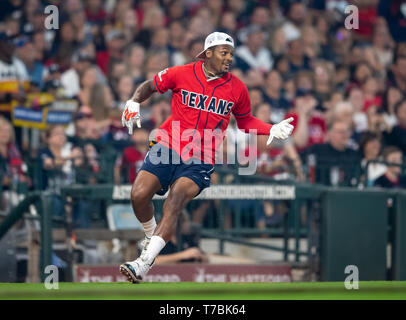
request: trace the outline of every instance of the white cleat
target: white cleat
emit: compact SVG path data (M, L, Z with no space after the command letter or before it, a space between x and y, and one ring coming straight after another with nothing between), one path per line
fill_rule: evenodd
M140 247L142 251L141 250L141 254L140 256L144 254L145 254L146 250L150 242L151 238L148 238L146 235L145 237L140 244Z
M148 264L148 260L146 254L146 247L144 247L144 249L141 254L140 257L135 260L135 261L123 263L120 267L120 273L126 276L130 282L134 283L138 283L144 280L145 277L155 261L155 259L151 262L153 263Z

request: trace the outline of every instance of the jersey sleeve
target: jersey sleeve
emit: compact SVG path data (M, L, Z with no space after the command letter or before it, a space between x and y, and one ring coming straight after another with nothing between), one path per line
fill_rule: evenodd
M170 67L172 68L167 68L161 71L155 75L154 80L154 84L157 91L162 94L171 89L172 90L176 87L177 83L177 74L179 71L179 67Z
M240 88L241 92L239 98L232 111L236 119L238 128L242 130L247 133L252 129L256 130L258 135L268 135L272 126L271 124L265 123L251 115L251 111L249 95L247 87L243 83Z
M232 110L233 115L237 118L239 117L243 117L249 115L251 112L250 102L248 90L246 86L242 84L240 87L240 94L239 98L237 102Z

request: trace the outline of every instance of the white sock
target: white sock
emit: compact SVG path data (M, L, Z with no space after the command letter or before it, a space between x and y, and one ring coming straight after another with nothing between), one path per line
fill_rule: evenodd
M149 244L146 251L147 263L150 264L151 264L156 257L157 257L161 250L165 247L166 243L162 237L153 235L155 236L152 236Z
M156 227L157 226L156 221L154 215L150 220L144 223L141 223L143 227L145 234L148 238L150 238L152 237Z

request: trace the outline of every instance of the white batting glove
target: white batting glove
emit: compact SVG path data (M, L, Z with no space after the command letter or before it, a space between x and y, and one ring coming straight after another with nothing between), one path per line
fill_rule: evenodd
M274 137L278 138L279 139L287 139L292 132L294 128L295 127L289 123L295 119L292 117L289 118L284 120L277 124L272 126L270 130L270 135L267 142L267 145L270 145Z
M123 110L122 117L122 125L127 127L130 135L133 133L133 121L135 120L138 128L141 128L140 106L140 104L139 103L132 100L128 100L125 105L124 112Z

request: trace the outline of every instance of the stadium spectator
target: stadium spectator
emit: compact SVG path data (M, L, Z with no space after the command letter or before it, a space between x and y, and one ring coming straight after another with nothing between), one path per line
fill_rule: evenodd
M366 186L373 186L374 181L386 171L386 167L383 163L372 162L381 160L380 156L381 150L381 141L380 136L375 133L369 132L364 132L361 136L359 140L359 148L362 159L361 162L361 167L363 171L363 177Z
M102 0L88 0L90 1L86 1L85 8L85 12L87 21L91 23L102 24L107 17L107 13L103 8L102 4Z
M184 5L184 2L180 0L173 0L168 2L166 7L168 24L172 24L173 22L182 20L187 14L187 11Z
M116 90L118 83L120 80L122 76L126 75L127 71L127 69L125 61L121 60L115 60L115 59L111 61L111 67L107 76L109 80L109 85L112 90Z
M304 70L298 72L295 77L295 87L300 90L310 91L314 90L314 74L310 71Z
M287 56L289 63L288 72L291 76L295 74L301 70L309 70L310 68L310 61L309 57L307 57L304 51L304 47L302 38L298 38L298 39L293 40L288 43L288 49Z
M387 168L384 174L378 177L374 182L374 186L378 187L387 188L406 188L406 177L400 173L402 173L403 157L402 150L394 146L388 146L383 150L382 155L384 161L387 162Z
M185 30L184 23L181 18L178 20L174 20L170 22L168 26L169 32L169 49L172 55L176 52L180 52L184 49L185 45L185 40L184 35L186 31Z
M285 33L282 27L277 27L273 32L269 38L268 45L272 53L275 57L275 58L283 56L287 51L287 47L288 47L286 38Z
M121 25L122 24L121 28L120 28L124 36L126 46L132 45L138 34L139 30L138 19L135 11L133 10L127 10L122 13L122 16L119 20Z
M323 143L325 139L326 126L324 116L321 112L316 110L317 101L310 91L298 90L294 103L294 107L286 113L285 118L293 117L294 119L292 122L295 128L292 134L292 139L298 151L301 152L311 146L318 143Z
M322 14L318 15L314 18L314 26L316 30L320 45L321 53L322 58L330 61L333 54L331 47L329 45L329 23L328 19L325 15Z
M66 21L61 23L60 29L56 32L55 40L51 49L51 57L61 55L64 51L72 53L78 48L78 44L75 37L75 29L71 21Z
M282 90L283 81L280 74L277 70L271 70L266 77L265 87L263 93L264 101L268 103L272 106L272 122L277 123L282 120L286 112L290 106L288 100L284 98Z
M384 119L384 116L382 112L382 109L374 105L371 105L366 112L367 117L368 121L368 130L372 132L374 132L378 134L381 134L381 132L389 132L391 128L388 128Z
M290 42L297 39L301 36L301 29L304 24L306 18L307 12L307 8L303 2L293 2L287 3L288 7L286 16L287 20L283 25L283 27L287 41Z
M81 106L78 111L74 114L73 118L74 124L73 134L68 137L69 142L70 142L75 146L83 146L85 141L91 138L90 131L91 126L89 124L90 122L95 121L93 117L92 111L91 107L87 106Z
M46 62L44 61L48 58L49 52L51 45L51 41L46 39L46 33L43 31L38 31L32 35L32 42L35 48L37 61Z
M90 67L83 71L83 72L80 79L80 91L78 94L78 98L81 104L84 105L89 105L90 99L91 90L94 85L99 82L98 77L98 75L96 67L92 66L90 66Z
M138 171L143 163L145 157L148 151L149 147L149 134L147 130L143 128L136 128L131 138L132 146L125 148L121 156L117 158L115 165L115 184L126 183L133 183L136 177Z
M70 20L73 26L75 34L75 39L78 45L81 46L87 43L93 42L94 34L97 34L98 26L92 26L91 22L86 19L86 15L85 10L81 10L77 10L73 11L70 15Z
M358 148L357 142L356 142L358 137L353 135L357 133L355 132L354 131L354 113L352 105L348 102L344 101L339 101L339 102L335 104L332 108L330 118L327 120L339 120L345 122L349 125L350 129L353 134L349 139L348 144L348 146L350 146L354 149Z
M404 98L404 96L402 92L399 88L390 86L390 87L386 88L382 98L382 110L384 114L384 119L387 126L391 131L391 128L397 124L397 119L394 108L396 104Z
M377 23L374 28L372 38L372 42L373 50L377 57L379 61L385 69L389 67L393 60L393 49L395 44L388 28L387 21L381 18L378 18Z
M142 20L142 26L138 34L135 39L135 41L141 43L144 47L148 49L150 48L152 35L155 31L165 26L165 14L161 7L152 4L144 13Z
M203 49L204 38L196 37L192 37L189 40L186 36L183 42L184 42L180 50L175 51L171 56L171 58L173 65L178 65L185 64L189 62L194 61L196 56L200 53Z
M257 139L257 149L254 153L246 152L246 155L251 154L257 157L257 173L263 175L272 176L278 178L289 177L303 181L304 179L302 168L302 164L299 156L291 141L278 142L278 141L269 148L266 145L266 138L258 136ZM267 123L271 123L273 109L268 103L264 103L255 108L254 115L259 119Z
M235 52L236 61L237 67L244 71L251 69L264 73L272 69L273 63L273 59L270 51L265 46L265 40L263 32L259 26L253 25L247 31L247 39L244 43L244 45L237 48Z
M169 63L169 53L166 51L149 51L146 58L145 65L145 74L147 79L151 79L155 74L162 70L164 70Z
M110 123L109 114L114 102L112 93L110 87L104 84L99 83L95 83L91 88L89 96L89 100L88 105L92 108L92 112L93 116L97 123L97 126L100 128L102 137L106 135L108 131Z
M395 113L397 118L397 123L392 129L388 134L388 132L384 132L385 145L390 146L396 146L406 155L406 100L402 100L397 103L394 108Z
M60 79L62 87L64 91L64 96L68 98L76 97L79 93L81 89L81 85L80 80L84 72L90 67L93 60L91 56L79 52L72 57L71 67L68 69L62 72Z
M301 32L303 40L303 44L305 56L306 56L310 59L312 59L316 58L320 56L320 44L317 32L315 28L313 26L307 25L302 28Z
M354 1L359 11L359 27L356 29L354 29L354 34L358 40L370 41L371 37L372 37L373 29L377 21L378 13L377 7L379 0L372 0L368 1Z
M16 198L12 193L17 191L19 183L28 183L29 181L22 168L23 166L23 162L20 151L18 149L15 143L15 137L13 125L8 120L1 116L0 117L0 175L1 179L0 196L0 210L4 210L9 209L13 206L17 205Z
M24 64L26 68L29 78L31 85L34 85L38 90L43 88L44 84L44 78L45 66L41 62L37 60L37 52L35 47L31 39L27 36L23 36L16 39L16 55Z
M168 38L169 34L167 29L163 27L162 28L156 29L152 35L151 40L151 44L150 49L153 50L161 50L165 51L169 50L169 45Z
M359 153L347 146L351 135L351 130L350 125L346 122L338 119L334 119L328 124L327 133L327 139L326 143L313 145L301 154L304 163L309 163L309 157L315 157L315 182L327 185L338 186L357 186L360 178L361 170L360 166L361 160Z
M252 110L256 110L257 107L264 102L264 97L263 93L261 89L257 87L252 87L254 88L249 89L249 94L251 105Z
M331 43L332 49L331 60L335 63L344 64L348 65L352 58L352 55L347 54L351 51L351 49L354 43L353 34L350 30L348 30L343 26L334 31L333 32Z
M220 20L219 29L220 31L228 34L234 38L236 37L237 29L237 23L236 18L234 13L230 11L225 11Z
M61 188L75 182L76 180L74 166L80 167L83 154L81 149L77 147L72 147L67 141L63 126L57 125L46 131L46 147L40 150L38 157L40 165L40 174L41 180L37 181L39 189L52 191L52 211L55 217L63 218L66 213L65 208L65 202L61 195ZM80 227L88 227L88 222L86 210L86 202L79 200L74 204L73 213L73 218L75 226Z
M314 65L314 87L315 97L320 101L324 101L328 99L332 92L334 84L334 77L335 69L333 64L326 61L317 61Z
M116 87L115 86L114 91L115 99L114 106L118 108L123 109L126 101L130 99L134 90L134 88L133 79L131 75L127 74L120 77Z
M402 7L405 4L401 1L390 2L384 1L379 2L378 10L379 16L385 18L389 28L391 34L395 41L400 42L406 42L406 28L404 23L405 21L405 16Z
M126 68L127 72L131 74L134 84L139 84L145 79L144 74L144 70L145 54L146 56L145 50L143 47L137 44L133 44L127 49L125 59Z
M23 82L28 80L29 78L28 74L23 62L14 55L14 37L4 32L0 32L0 37L0 103L10 104L11 100L24 101L25 97L23 86Z
M377 79L372 76L371 76L367 78L363 81L362 88L364 95L364 111L367 111L370 106L375 106L380 109L382 103L382 99L380 95L378 95L378 86Z
M124 34L118 29L114 29L107 32L105 39L106 49L98 52L96 59L97 64L103 72L104 74L108 74L111 67L112 61L117 60L122 60L124 52L125 40Z
M368 119L367 115L364 111L364 98L363 91L359 87L355 86L349 90L348 95L348 101L352 106L354 114L353 113L354 129L355 133L358 134L368 130Z
M72 150L70 145L66 144L67 140L63 126L53 126L45 133L46 147L40 150L39 154L39 158L41 162L41 167L44 171L40 183L42 189L46 189L53 190L59 193L61 185L71 184L73 180L70 174L71 164L69 160Z
M390 85L398 87L402 92L406 92L406 70L405 72L406 66L406 52L405 54L396 56L394 63L391 65L388 71L388 81Z

